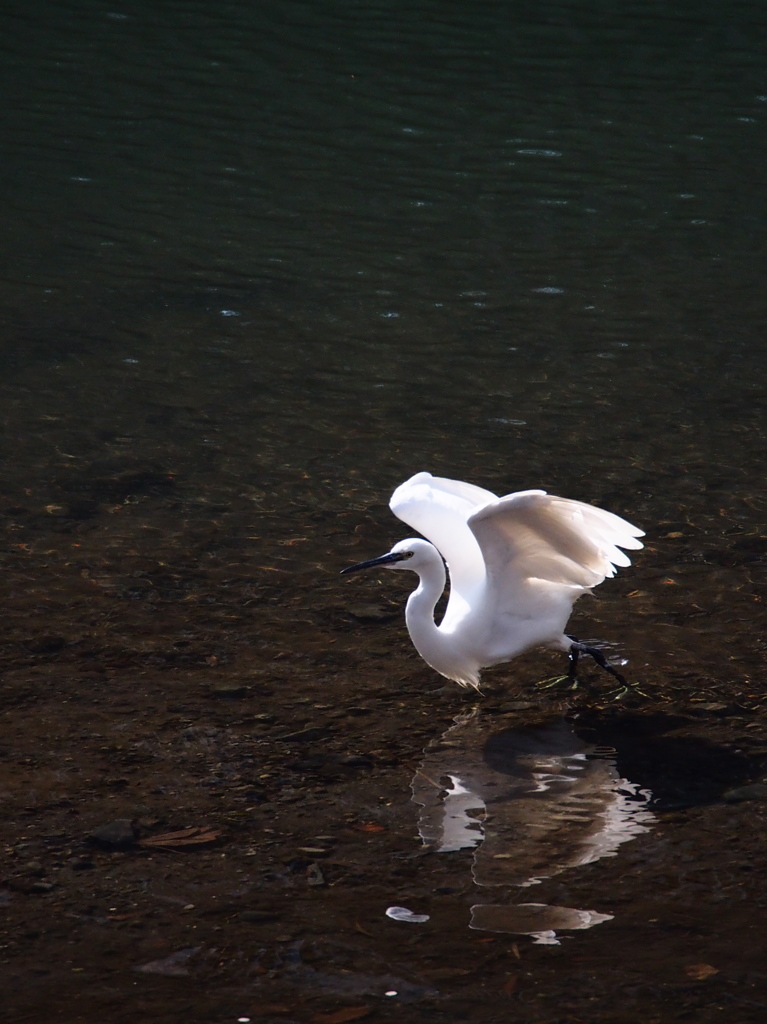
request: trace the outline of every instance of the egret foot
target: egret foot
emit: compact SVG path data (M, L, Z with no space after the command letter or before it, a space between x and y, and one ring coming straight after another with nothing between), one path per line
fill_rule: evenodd
M623 675L610 665L602 651L598 648L587 645L579 641L570 634L565 634L572 641L568 655L569 659L568 677L575 682L578 662L580 654L586 654L592 657L598 666L613 676L620 684L615 690L609 691L609 695L614 695L614 699L618 700L631 692L638 693L643 696L647 696L634 684L629 683Z
M565 634L572 642L568 653L569 661L568 676L572 681L576 679L578 661L581 654L587 654L593 658L597 665L617 679L620 684L628 689L628 684L623 675L610 665L602 651L598 648L583 644L570 634Z

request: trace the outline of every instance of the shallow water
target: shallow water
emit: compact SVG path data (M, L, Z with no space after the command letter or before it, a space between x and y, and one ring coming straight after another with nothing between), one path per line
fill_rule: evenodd
M4 18L0 131L6 211L0 296L0 391L2 395L3 663L4 950L12 1019L215 1020L311 1020L355 1009L380 1016L574 1021L763 1020L767 969L761 944L764 720L764 339L765 10L757 3L492 6L440 3L129 4L31 3ZM648 531L645 551L575 611L573 632L610 641L641 692L616 705L600 687L564 694L535 687L562 669L557 655L534 653L488 674L482 715L502 715L506 728L535 728L563 710L587 716L599 740L617 749L617 773L652 792L658 823L607 859L555 876L546 900L613 916L553 948L470 929L472 851L423 855L408 785L428 749L469 705L415 657L402 624L405 580L337 579L342 566L379 554L407 532L385 508L393 486L422 468L504 492L534 486L608 507ZM96 826L133 818L142 837L203 825L220 832L215 846L94 848L85 841ZM386 919L392 904L431 916L419 925Z

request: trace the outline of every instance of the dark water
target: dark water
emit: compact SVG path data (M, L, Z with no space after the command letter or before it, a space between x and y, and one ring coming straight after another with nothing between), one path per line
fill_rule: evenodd
M369 978L388 978L436 1019L515 1012L526 1021L721 1019L722 1006L755 1021L767 1005L764 958L740 964L736 937L757 926L741 902L728 919L728 899L764 900L764 873L754 865L763 803L717 803L730 786L761 779L764 732L765 195L767 13L759 3L358 3L31 3L0 15L4 221L0 286L1 502L7 772L0 790L8 807L9 951L18 1021L109 1012L113 1019L256 1019L258 983L285 984L260 1016L307 1021L338 1010L328 993L381 1014L398 1013ZM422 468L504 492L533 486L607 506L648 531L646 551L577 612L578 631L615 640L645 695L635 714L673 713L672 737L731 751L739 769L699 780L712 818L680 818L683 839L660 826L631 844L634 888L609 909L615 920L574 939L589 967L543 948L503 964L468 934L468 905L443 892L445 922L394 969L403 923L373 951L385 906L425 893L462 885L409 856L418 848L407 788L423 747L450 726L461 696L433 693L439 681L412 654L400 617L402 592L394 581L338 581L341 566L381 553L404 532L384 506L393 486ZM267 935L182 934L176 920L139 928L120 915L109 965L95 910L158 888L155 862L73 867L84 835L113 816L145 820L144 829L221 823L236 832L220 850L184 855L188 885L202 892L230 857L221 892L243 892L258 847L267 903L317 835L380 819L389 836L334 881L299 892L304 922L286 927L270 903ZM183 988L138 989L129 968L200 947L210 1004L188 1005ZM711 873L659 937L645 931L681 889L665 859L671 846L705 849ZM543 700L532 684L558 670L554 655L531 655L493 678L529 718ZM240 817L210 797L258 788ZM294 810L262 848L264 823L282 799ZM614 951L638 968L629 999L611 961ZM624 886L625 871L591 864L592 885ZM749 885L722 880L739 841ZM667 786L690 762L662 756ZM388 863L381 908L367 887ZM576 907L596 904L589 892L553 895ZM542 986L565 1010L537 1002L530 987ZM327 732L290 741L290 726ZM336 972L354 969L358 981L343 988ZM187 888L172 906L199 904ZM348 950L372 942L363 964ZM684 970L714 961L718 975ZM569 1010L559 988L580 991Z

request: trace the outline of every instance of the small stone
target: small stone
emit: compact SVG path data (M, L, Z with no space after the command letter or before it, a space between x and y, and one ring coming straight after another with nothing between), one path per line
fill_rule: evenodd
M34 654L51 654L56 653L62 649L66 644L65 638L59 636L49 635L42 635L26 642L25 646Z
M155 815L145 815L138 819L137 823L140 828L149 829L153 829L160 825L165 824L165 819Z
M108 849L124 850L130 847L137 838L137 831L130 819L117 819L92 831L88 837L91 842Z
M752 800L767 800L767 784L763 783L756 783L729 790L723 794L722 799L728 803L734 803Z
M69 861L69 865L73 871L81 871L93 869L94 865L93 861L84 857L77 857Z
M306 872L307 884L310 886L322 886L326 885L326 880L318 864L314 863L307 868Z
M41 894L48 893L54 889L55 887L54 883L39 881L34 883L29 887L28 892Z
M470 971L464 968L450 967L442 967L433 969L425 972L425 976L431 981L435 982L442 981L447 981L468 975Z
M237 684L223 684L211 688L208 692L210 697L221 699L240 699L248 696L250 690L247 685Z
M367 604L363 605L354 605L348 609L350 615L361 622L386 622L397 616L398 612L395 610L382 605Z
M344 766L351 768L371 769L373 765L373 759L367 755L362 754L360 755L351 755L344 757L342 762Z
M34 861L34 860L26 863L21 866L21 869L25 874L40 877L45 874L43 866L39 861Z
M138 972L168 976L184 976L190 973L186 963L200 951L201 947L191 947L179 951L163 959L150 962L133 968Z
M241 912L238 916L240 920L249 923L264 923L278 920L280 916L276 911L264 910L247 910Z

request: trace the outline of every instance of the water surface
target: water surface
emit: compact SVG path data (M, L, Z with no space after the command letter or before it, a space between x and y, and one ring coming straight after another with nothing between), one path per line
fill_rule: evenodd
M763 803L723 795L762 778L764 619L764 244L767 93L764 8L755 2L499 5L430 2L127 4L34 2L3 16L0 131L5 218L0 285L0 350L4 694L8 763L0 790L7 807L9 950L17 1020L49 1003L68 1021L83 998L90 1014L198 1021L254 1016L262 1002L278 1020L339 1011L330 995L396 1015L387 984L446 1019L513 1006L521 1019L677 1019L718 1020L723 1005L744 1021L762 1019L765 965L751 939L765 885L756 857ZM573 632L614 642L643 693L632 714L674 713L678 758L657 747L656 776L681 779L662 811L679 817L552 894L564 906L596 906L607 887L614 919L575 938L583 962L520 945L507 963L469 934L466 872L419 857L407 785L424 747L447 728L462 705L412 653L401 619L402 579L338 581L343 566L381 553L406 532L385 507L392 488L419 469L470 480L499 493L535 486L607 507L648 531L634 565L577 607ZM120 816L148 832L209 823L228 831L217 849L186 852L176 888L161 856L80 849L90 830ZM555 654L533 654L488 675L488 701L523 697L519 720L570 701L534 687L562 668ZM130 968L170 960L176 953L208 1001L197 1003ZM406 948L386 905L434 911ZM725 760L687 758L688 744L727 749Z

